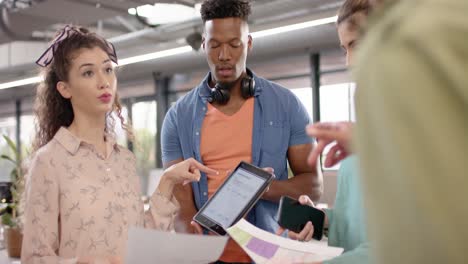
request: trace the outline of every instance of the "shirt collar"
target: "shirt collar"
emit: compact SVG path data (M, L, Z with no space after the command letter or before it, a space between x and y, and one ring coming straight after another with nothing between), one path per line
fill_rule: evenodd
M61 127L58 131L54 137L70 154L75 155L78 151L80 146L84 144L86 144L91 145L91 144L84 141L72 134L67 128L63 127ZM110 150L114 149L117 150L118 148L115 138L111 135L107 133L106 134L106 146L108 154L109 156L110 154Z
M206 76L204 78L199 86L199 95L202 99L206 100L210 97L211 93L211 87L209 86L209 82L211 78L211 72L208 72ZM254 96L257 97L260 93L262 90L261 86L259 83L259 77L252 71L248 68L247 69L247 74L251 76L254 78L255 84L255 91Z

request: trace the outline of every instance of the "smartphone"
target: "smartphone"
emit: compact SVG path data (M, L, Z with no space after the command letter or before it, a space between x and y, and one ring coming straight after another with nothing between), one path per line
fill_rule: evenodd
M314 231L313 238L317 240L321 240L323 233L324 222L325 218L325 214L323 211L307 205L302 205L296 200L287 196L281 196L277 217L280 226L294 232L298 233L302 231L308 221L311 221L314 227Z
M260 198L267 189L274 177L273 175L253 165L241 161L240 163L229 177L223 183L219 188L203 207L199 211L192 219L205 228L219 235L226 235L226 229L230 227L247 214Z

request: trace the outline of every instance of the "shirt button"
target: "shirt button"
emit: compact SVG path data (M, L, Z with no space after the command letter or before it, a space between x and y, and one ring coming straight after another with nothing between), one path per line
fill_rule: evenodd
M199 134L198 130L196 133L197 137Z
M203 195L206 196L207 196L207 192L204 192Z
M273 125L273 121L270 121L269 125L270 124L271 127Z
M203 111L206 111L206 109L207 108L203 107Z

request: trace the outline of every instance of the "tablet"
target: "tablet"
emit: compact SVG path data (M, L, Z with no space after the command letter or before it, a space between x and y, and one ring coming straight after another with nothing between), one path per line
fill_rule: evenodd
M267 189L274 177L275 176L257 167L242 161L224 182L205 205L200 209L193 219L202 226L215 233L221 235L226 235L225 229L229 228L247 214Z

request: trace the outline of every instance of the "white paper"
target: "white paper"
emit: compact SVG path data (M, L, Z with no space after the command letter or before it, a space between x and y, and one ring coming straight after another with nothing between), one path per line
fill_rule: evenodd
M196 264L204 264L216 261L221 256L228 238L227 236L209 236L182 234L178 234L170 232L155 231L155 230L131 227L128 236L126 264L152 264L156 263L161 264L171 264L178 263L183 264L187 263Z
M237 224L227 229L228 234L234 239L255 262L259 264L268 263L279 263L283 264L294 263L302 263L328 260L339 255L343 252L343 248L330 247L322 243L306 242L300 242L278 236L257 228L242 218Z

